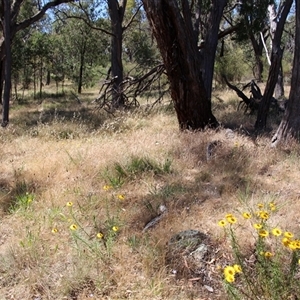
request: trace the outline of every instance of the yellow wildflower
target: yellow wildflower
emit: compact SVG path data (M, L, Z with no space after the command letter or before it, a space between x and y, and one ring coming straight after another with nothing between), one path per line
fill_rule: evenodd
M259 213L259 217L264 220L268 220L269 216L268 212L264 211L260 211Z
M251 218L251 214L247 212L245 212L242 214L245 219L250 219Z
M276 206L274 202L270 202L269 205L271 211L275 211L276 210Z
M69 207L72 207L73 206L73 202L69 201L69 203L68 201L66 205Z
M98 232L96 236L98 239L102 239L104 237L103 233L99 232L99 234Z
M290 243L291 242L289 238L285 237L282 239L282 244L286 247L288 247Z
M285 232L284 235L284 237L288 238L292 238L293 236L294 235L290 232Z
M112 229L115 233L116 232L119 230L119 227L117 226L113 226Z
M236 271L234 267L232 266L226 266L224 269L224 274L226 278L228 275L233 276L235 275Z
M240 265L236 264L234 265L233 266L233 267L236 273L241 273L242 271L242 269Z
M272 229L272 234L275 236L279 236L283 233L282 232L279 228L276 228Z
M226 219L234 216L232 215L234 214L226 214L225 217Z
M274 254L268 251L262 254L267 258L271 258Z
M54 228L50 231L55 234L58 233L58 229L56 228Z
M226 221L224 220L220 220L218 223L219 226L222 227L226 226Z
M69 228L74 231L77 230L77 225L76 224L72 224L72 226L71 224Z
M260 203L258 204L257 205L258 208L263 208L265 206L261 203Z
M226 218L228 222L228 223L233 224L234 224L238 221L237 220L234 216L231 216Z
M263 237L263 238L268 236L269 234L269 232L265 230L264 231L263 229L259 231L259 236Z
M260 224L256 223L252 226L256 229L261 229L262 227L262 225Z
M107 191L111 189L113 187L110 185L104 185L103 188L104 191Z
M225 280L230 283L232 283L236 280L235 279L234 275L227 275L226 277L225 275Z
M297 242L295 241L290 241L289 245L288 243L288 248L292 250L297 250L298 249L297 246Z
M126 197L122 194L120 194L117 196L119 200L124 200L125 198Z
M300 249L300 240L295 240L297 250L298 249Z

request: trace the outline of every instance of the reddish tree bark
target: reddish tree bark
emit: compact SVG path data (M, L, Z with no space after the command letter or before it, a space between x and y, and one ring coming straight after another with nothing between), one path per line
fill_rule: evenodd
M193 27L191 9L187 0L183 0L179 1L175 0L143 0L144 7L153 33L156 39L158 47L161 53L170 84L170 91L177 115L179 126L181 130L188 129L203 129L207 126L217 127L218 123L212 112L210 99L215 55L217 45L219 29L219 25L223 10L227 2L226 0L216 1L212 1L210 12L206 29L206 37L204 40L204 45L199 52L197 28Z

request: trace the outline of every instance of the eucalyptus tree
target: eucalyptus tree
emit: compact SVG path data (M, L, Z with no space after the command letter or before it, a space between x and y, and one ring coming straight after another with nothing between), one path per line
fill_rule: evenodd
M23 19L20 14L21 8L27 2L23 0L17 0L13 1L7 0L2 0L0 7L0 15L2 26L2 34L0 40L0 95L2 98L3 85L4 89L2 105L2 127L7 126L9 121L9 104L11 88L11 67L12 63L11 58L12 57L11 50L11 44L17 32L26 28L38 21L45 15L48 10L61 4L73 1L74 0L57 0L41 2L36 2L28 0L35 8L30 16Z
M278 77L281 66L283 51L284 46L283 46L281 41L285 23L290 10L294 0L286 0L281 2L276 15L277 22L276 23L276 28L273 28L272 37L272 43L271 56L270 60L271 64L269 69L267 81L263 96L260 102L255 127L258 130L263 130L266 126L268 113L271 102L276 84L278 81Z
M272 139L272 145L275 146L281 143L287 142L291 137L299 139L300 133L300 118L299 114L300 108L300 84L299 86L300 78L300 67L299 69L300 61L300 0L296 0L296 19L295 42L295 47L292 73L291 86L288 103L282 120L277 131Z
M59 16L55 26L55 32L57 45L61 50L56 55L60 56L63 61L64 67L64 72L77 86L77 92L80 94L84 85L92 85L95 75L95 71L99 66L104 64L105 51L108 47L108 42L107 37L102 35L99 31L95 30L84 21L84 17L82 10L78 9L79 8L73 5L64 10L64 13ZM71 18L67 16L72 16Z
M255 79L259 82L263 81L263 75L264 65L263 61L264 41L269 35L269 28L267 14L268 10L268 6L269 0L251 0L247 1L242 1L237 5L238 11L237 18L239 23L239 27L237 28L236 35L238 41L242 41L249 40L251 44L254 56L255 63L254 65L253 72Z
M214 1L162 0L143 0L144 8L155 38L163 59L170 85L171 96L174 104L180 129L202 129L208 126L217 127L218 123L211 110L211 97L213 73L216 51L220 32L219 28L225 6L229 2L225 0Z

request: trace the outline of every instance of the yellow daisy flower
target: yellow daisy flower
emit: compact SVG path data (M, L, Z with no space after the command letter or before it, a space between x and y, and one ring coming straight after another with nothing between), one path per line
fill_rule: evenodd
M264 231L263 229L259 231L259 236L263 237L263 238L268 236L269 234L269 232L265 230Z
M234 216L232 215L234 214L226 214L225 217L226 219Z
M233 216L225 218L227 219L228 223L233 224L235 224L237 221L237 219Z
M270 202L269 205L271 211L275 211L276 210L276 206L274 202Z
M116 232L119 230L119 227L117 226L113 226L112 229L115 233Z
M69 228L74 231L78 229L76 228L78 228L76 224L72 224L72 226L71 224Z
M54 228L50 231L55 234L58 233L58 229L56 228Z
M222 227L226 226L226 221L224 220L220 220L218 223L219 226Z
M255 223L253 226L255 229L262 229L262 224Z
M242 271L242 269L240 265L236 264L234 265L233 266L233 267L236 273L241 273Z
M298 249L300 249L300 240L295 240L297 250Z
M99 232L99 234L98 232L96 236L98 239L102 239L104 237L103 233Z
M250 219L251 218L251 214L247 212L245 212L242 214L245 219Z
M111 189L113 187L110 185L104 185L103 188L104 191L107 191Z
M275 236L279 236L283 233L282 232L279 228L276 228L272 229L272 234Z
M289 238L285 237L282 239L282 244L286 247L288 247L290 243L291 242Z
M72 207L73 206L73 202L70 201L65 204L69 207Z
M289 245L288 243L288 248L292 250L297 250L298 249L297 246L297 242L295 241L290 241Z
M265 206L261 203L260 203L258 204L257 205L258 208L263 208Z
M227 266L224 268L224 272L223 270L225 277L229 276L227 275L234 276L236 272L235 268L232 266Z
M269 253L268 251L263 254L266 258L271 258L274 254L270 252Z
M226 277L225 275L225 280L230 283L232 283L236 280L235 279L234 275L227 275Z
M120 194L117 196L119 200L124 200L125 198L126 197L122 194Z
M284 235L284 237L288 238L292 238L293 236L294 235L290 232L285 232Z
M264 220L268 220L269 216L268 212L264 211L260 211L259 213L259 217Z

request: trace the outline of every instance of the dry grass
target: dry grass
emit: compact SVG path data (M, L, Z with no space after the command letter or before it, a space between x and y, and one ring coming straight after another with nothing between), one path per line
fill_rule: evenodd
M269 144L270 136L263 136L254 140L249 134L253 118L236 111L237 98L230 93L222 93L222 102L216 101L217 113L219 119L234 130L233 134L222 128L217 131L192 132L179 132L175 115L163 107L152 113L138 112L126 112L118 114L115 119L90 110L91 105L87 103L80 105L70 98L46 100L41 104L30 103L29 107L15 105L12 111L11 125L0 132L1 147L0 174L0 299L196 299L225 299L217 266L230 258L230 247L224 241L221 229L216 225L225 213L242 211L245 205L252 206L274 199L281 209L274 219L275 223L299 235L300 204L299 197L299 145L290 145L282 149L270 149ZM213 293L204 288L200 281L189 278L176 279L165 263L166 245L172 235L185 229L196 229L208 234L221 255L212 265ZM156 215L160 204L166 205L168 212L158 225L142 234L143 226ZM69 228L72 223L80 224L88 234L84 244L74 233ZM207 145L213 141L218 141L211 158L207 161ZM114 183L116 188L107 191L103 191L103 185ZM241 235L246 248L251 248L251 241ZM96 239L96 233L104 232L105 241ZM139 159L150 163L146 167L134 162ZM112 225L119 226L119 231L114 235L112 231ZM34 196L33 202L27 203L28 193ZM124 201L117 198L118 194L126 195ZM66 202L73 202L72 213ZM58 228L58 233L52 233L52 228Z

